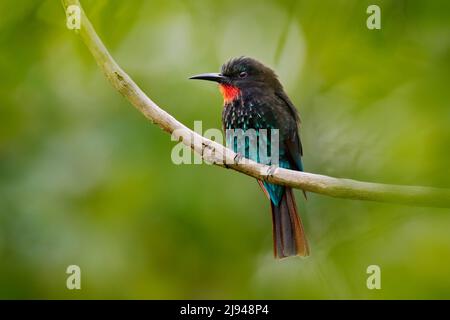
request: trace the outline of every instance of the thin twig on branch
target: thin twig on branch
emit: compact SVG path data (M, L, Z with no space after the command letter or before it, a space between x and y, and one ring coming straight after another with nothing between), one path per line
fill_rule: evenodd
M115 89L119 92L148 119L165 131L173 135L202 156L207 161L219 166L229 168L261 180L265 180L274 183L288 186L332 197L394 203L433 207L450 207L450 190L418 186L406 186L372 183L332 177L280 168L275 169L249 160L237 157L234 152L215 142L205 138L190 129L162 109L145 94L114 60L98 36L83 10L78 0L61 0L66 11L70 5L77 5L81 10L81 27L79 34L104 74Z

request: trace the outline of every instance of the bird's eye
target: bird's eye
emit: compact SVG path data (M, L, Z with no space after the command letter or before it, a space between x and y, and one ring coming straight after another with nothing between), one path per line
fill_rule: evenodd
M239 73L239 78L243 78L247 77L248 73L247 75L247 72L244 71Z

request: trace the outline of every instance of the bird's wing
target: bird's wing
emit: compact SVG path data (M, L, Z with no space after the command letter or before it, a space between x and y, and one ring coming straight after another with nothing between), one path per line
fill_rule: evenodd
M300 171L303 171L303 164L301 159L302 153L302 146L297 132L295 132L292 137L285 140L285 144L288 151L288 155L295 164L297 168L296 169Z
M299 125L300 123L300 118L298 112L296 108L290 99L284 91L282 90L283 91L279 91L275 92L275 95L283 101L288 108L289 112L290 112L291 116L295 118L297 124Z
M287 95L283 92L276 92L277 97L281 99L287 107L290 114L295 120L296 126L290 128L290 132L288 134L285 138L284 142L288 151L288 154L293 162L296 166L298 170L303 171L303 166L301 158L303 154L303 150L302 145L298 131L300 123L300 119L297 110Z

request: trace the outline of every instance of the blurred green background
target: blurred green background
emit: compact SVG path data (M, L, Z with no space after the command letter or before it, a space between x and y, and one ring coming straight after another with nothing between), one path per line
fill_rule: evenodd
M172 143L169 136L150 123L109 85L80 39L65 27L65 16L60 1L4 0L0 1L0 298L106 298L169 299L180 298L367 299L450 298L450 210L412 207L345 200L310 194L306 203L297 191L297 199L313 252L310 259L273 260L269 204L253 178L209 165L174 165L171 160ZM117 1L81 1L89 18L116 60L157 103L191 128L195 120L203 120L203 129L220 128L222 100L215 85L186 80L192 74L218 71L223 62L233 56L247 55L257 58L275 68L301 115L305 170L334 176L388 183L450 187L450 1L217 1L185 0ZM81 266L82 290L67 291L65 270L70 263ZM370 3L381 6L382 30L366 29L366 8ZM366 267L373 264L381 266L382 290L366 289Z

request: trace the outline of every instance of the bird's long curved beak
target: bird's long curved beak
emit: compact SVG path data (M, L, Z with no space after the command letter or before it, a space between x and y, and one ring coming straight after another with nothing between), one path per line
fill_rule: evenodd
M190 77L189 79L198 80L204 80L213 81L215 82L222 83L227 81L227 77L219 73L203 73L205 74L201 74Z

